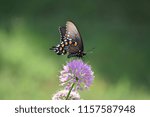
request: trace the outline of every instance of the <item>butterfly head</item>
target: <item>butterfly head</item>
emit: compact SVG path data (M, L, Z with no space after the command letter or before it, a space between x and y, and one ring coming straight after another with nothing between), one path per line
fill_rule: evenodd
M80 51L79 51L78 55L80 56L78 57L82 57L87 54L85 53L87 52Z

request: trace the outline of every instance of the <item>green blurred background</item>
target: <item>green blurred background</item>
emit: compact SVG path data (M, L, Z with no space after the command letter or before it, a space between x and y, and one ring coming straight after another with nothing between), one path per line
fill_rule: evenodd
M150 99L150 31L150 2L147 0L124 0L119 1L115 0L84 0L86 1L78 0L36 0L25 1L17 0L0 0L0 99L50 99L55 92L62 89L59 85L59 81L58 77L63 65L69 60L66 56L58 56L53 52L49 51L49 47L53 46L59 42L59 38L58 27L65 24L67 20L71 20L75 22L81 33L84 42L85 50L86 52L94 47L93 53L88 53L84 60L91 65L95 74L95 78L93 83L89 90L81 91L80 93L82 99L144 99Z

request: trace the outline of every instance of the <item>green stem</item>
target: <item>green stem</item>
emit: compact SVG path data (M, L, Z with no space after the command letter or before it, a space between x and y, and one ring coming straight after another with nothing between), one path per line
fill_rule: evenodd
M75 84L76 83L73 83L67 95L66 99L67 101L73 88Z

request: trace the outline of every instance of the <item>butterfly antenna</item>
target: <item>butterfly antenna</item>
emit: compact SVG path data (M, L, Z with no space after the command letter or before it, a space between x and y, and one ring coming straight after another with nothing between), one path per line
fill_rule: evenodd
M96 48L93 48L89 50L88 49L87 53L93 53L93 50Z

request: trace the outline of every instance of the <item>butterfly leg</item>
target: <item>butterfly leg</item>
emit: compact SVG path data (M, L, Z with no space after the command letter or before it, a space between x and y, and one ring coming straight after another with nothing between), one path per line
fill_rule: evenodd
M75 53L71 53L73 54L69 54L67 57L67 58L74 57L75 57L79 54Z

